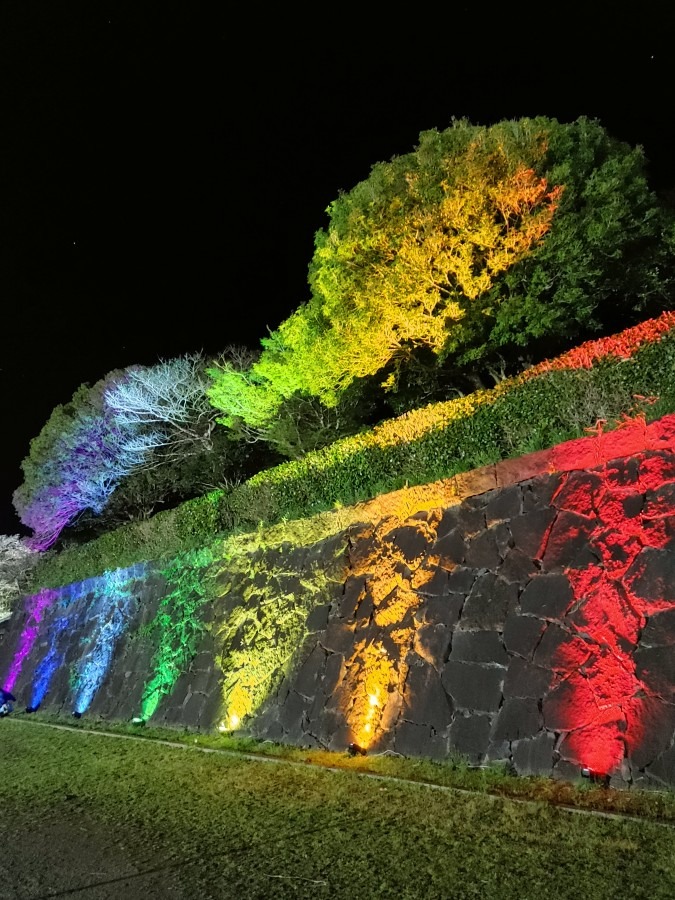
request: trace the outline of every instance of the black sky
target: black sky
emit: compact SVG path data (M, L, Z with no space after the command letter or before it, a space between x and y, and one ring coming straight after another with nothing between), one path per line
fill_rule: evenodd
M324 7L298 12L233 9L228 3L4 1L0 4L0 279L2 298L0 385L3 419L0 465L0 533L24 533L11 508L11 494L21 481L20 462L55 405L67 401L80 383L93 383L113 368L152 363L198 349L214 353L235 342L253 346L308 296L306 276L316 230L325 225L325 206L368 175L372 164L412 150L422 130L448 127L453 116L488 125L505 118L544 115L570 122L581 115L597 118L615 137L645 147L654 189L672 188L674 64L671 45L675 15L647 2L623 15L605 3L594 21L584 6L529 13L522 5L505 7L491 21L486 7L451 5L442 13L421 10L418 22L381 11L371 27L361 19L335 21Z

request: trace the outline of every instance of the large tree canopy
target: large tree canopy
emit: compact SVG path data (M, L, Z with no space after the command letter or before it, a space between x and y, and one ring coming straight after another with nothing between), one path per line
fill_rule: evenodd
M142 437L117 424L104 402L104 394L110 384L123 377L123 373L112 372L92 387L86 384L79 387L69 403L57 406L37 437L31 441L29 454L22 462L24 480L13 496L14 506L22 523L34 532L30 542L33 548L43 550L53 545L64 529L70 525L86 510L100 513L121 479L142 464L151 448L151 444L143 445Z
M261 342L260 352L230 346L216 362L197 354L111 373L91 388L84 384L68 403L55 409L23 461L24 482L13 495L21 522L33 530L33 546L43 549L54 543L64 529L109 527L126 518L150 514L159 503L176 503L268 464L275 453L296 458L389 414L446 396L501 366L505 375L539 356L556 354L597 332L617 330L671 306L675 274L675 211L662 206L648 186L642 150L614 140L598 122L582 118L568 125L544 117L480 126L457 120L446 131L423 131L414 152L374 165L368 178L337 198L328 208L328 226L317 233L308 275L311 297ZM216 420L227 428L213 430Z
M97 519L106 526L152 511L159 503L176 502L203 493L229 478L238 478L244 465L243 452L223 434L213 436L216 412L206 397L206 360L198 352L147 367L137 366L111 372L93 386L81 385L67 404L57 406L30 447L29 453L22 463L24 481L12 498L21 522L33 531L31 546L45 550L57 540L65 528L95 528Z
M328 207L329 225L316 234L314 255L309 267L310 298L262 342L262 356L248 371L213 370L209 396L227 426L242 422L265 433L291 397L315 397L326 407L336 407L347 388L361 379L377 376L386 389L395 391L400 374L424 352L448 366L478 369L545 338L557 349L604 327L628 324L667 305L673 278L673 221L648 188L642 151L612 139L599 123L583 118L569 125L541 117L483 127L456 120L446 131L424 131L414 152L373 166L370 176Z

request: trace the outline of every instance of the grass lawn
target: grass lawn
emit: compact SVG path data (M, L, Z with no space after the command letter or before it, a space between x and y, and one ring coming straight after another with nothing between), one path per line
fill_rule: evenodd
M675 807L671 796L633 799L631 813L659 818L613 818L578 814L545 801L520 803L508 796L508 778L494 779L503 796L486 793L486 775L476 794L436 789L423 784L361 777L358 768L378 768L375 760L345 758L344 772L319 766L291 765L236 756L177 749L152 740L115 740L85 730L57 730L12 717L0 721L0 755L4 764L0 796L0 838L12 861L5 857L0 878L0 899L32 900L49 897L148 899L153 898L322 898L415 900L565 898L675 898ZM432 771L431 765L391 759L378 764L398 776ZM436 766L440 781L450 782L451 768ZM295 760L312 758L310 752L295 751ZM591 805L592 792L577 791Z

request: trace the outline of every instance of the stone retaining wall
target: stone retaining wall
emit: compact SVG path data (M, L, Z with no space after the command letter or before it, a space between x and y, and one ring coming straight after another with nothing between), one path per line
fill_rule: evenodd
M195 603L166 605L184 582L161 566L149 564L29 598L6 627L0 650L0 684L16 693L19 709L39 699L41 710L126 720L150 708L152 724L238 731L293 744L443 758L460 753L476 765L502 760L520 773L577 779L583 769L618 786L675 784L675 424L671 417L653 425L575 442L465 476L479 490L456 505L433 507L359 523L307 547L258 544L235 558L215 555L199 575L204 587ZM176 621L183 629L176 639L161 630Z

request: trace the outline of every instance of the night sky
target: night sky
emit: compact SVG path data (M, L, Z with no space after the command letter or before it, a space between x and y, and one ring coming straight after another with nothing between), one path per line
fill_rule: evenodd
M332 22L326 11L266 13L262 6L234 13L227 3L3 1L0 6L0 268L3 310L0 388L3 416L0 480L0 533L25 534L13 512L10 496L21 480L20 462L56 404L66 402L81 383L93 383L114 368L155 362L199 350L216 353L232 343L253 346L309 296L306 278L315 232L326 224L325 209L332 200L368 176L372 164L412 150L422 130L449 127L453 116L487 126L502 119L543 115L569 122L582 115L597 118L615 137L644 147L654 190L674 189L672 97L675 91L675 65L670 45L675 15L640 4L642 19L580 15L565 22L562 12L511 15L506 7L489 23L484 8L450 4L440 21L392 21L386 33L357 20Z

